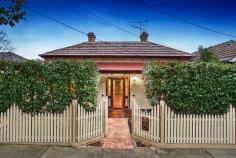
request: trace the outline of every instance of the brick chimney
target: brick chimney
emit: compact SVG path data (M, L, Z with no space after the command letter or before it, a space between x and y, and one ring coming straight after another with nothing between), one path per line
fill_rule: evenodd
M94 33L92 32L90 32L87 34L88 38L88 42L95 42L96 37Z
M143 31L140 36L141 43L142 42L147 42L148 41L148 37L149 35L147 32Z

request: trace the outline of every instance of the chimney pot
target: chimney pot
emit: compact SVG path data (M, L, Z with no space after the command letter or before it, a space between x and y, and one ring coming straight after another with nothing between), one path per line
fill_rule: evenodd
M141 43L142 42L147 42L148 41L148 37L149 35L147 32L143 31L140 36Z
M96 37L94 33L92 32L90 32L87 34L88 38L88 42L95 42Z

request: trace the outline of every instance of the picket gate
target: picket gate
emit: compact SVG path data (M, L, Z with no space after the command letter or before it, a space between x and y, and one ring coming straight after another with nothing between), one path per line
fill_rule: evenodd
M159 130L160 126L159 106L155 106L149 109L142 109L141 106L137 105L133 108L134 113L133 118L133 122L135 125L133 130L133 134L140 137L153 141L158 142L160 142L160 134ZM145 121L147 122L148 126L146 129L142 129L144 128L142 127Z

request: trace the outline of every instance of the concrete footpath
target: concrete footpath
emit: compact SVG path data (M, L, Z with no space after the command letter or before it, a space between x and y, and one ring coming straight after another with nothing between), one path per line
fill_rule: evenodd
M209 149L211 150L193 149L177 149L161 150L153 148L146 148L124 149L105 149L97 147L84 147L80 148L64 147L56 146L24 145L0 145L0 158L119 158L117 157L126 158L165 158L236 158L236 150L215 150Z

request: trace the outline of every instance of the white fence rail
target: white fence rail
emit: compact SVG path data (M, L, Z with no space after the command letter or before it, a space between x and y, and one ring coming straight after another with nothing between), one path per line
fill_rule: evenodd
M137 105L133 107L134 115L133 114L134 127L133 131L134 135L147 139L152 141L159 142L160 140L160 131L159 133L160 127L160 111L159 106L156 106L146 110L141 108L141 106ZM145 126L146 124L146 128Z
M3 143L71 143L71 133L72 129L71 124L71 118L72 110L71 106L66 108L63 113L59 114L45 113L41 113L34 115L22 113L18 106L12 106L5 112L0 114L0 142Z
M165 143L212 143L217 144L221 143L222 144L235 144L236 142L235 138L236 136L235 126L236 126L235 110L231 105L228 113L220 115L210 115L206 114L206 115L183 114L177 114L172 111L169 107L165 106Z
M148 144L163 148L165 147L168 148L205 148L232 148L236 149L236 110L231 105L228 112L224 114L220 115L214 115L204 114L206 115L186 114L176 113L167 106L163 104L151 108L146 110L137 105L133 106L133 115L132 113L133 121L133 137L138 140Z
M87 112L82 106L78 105L76 100L74 100L71 105L66 108L63 113L58 114L48 113L41 113L33 115L31 114L23 113L18 106L12 106L5 112L0 113L0 143L26 143L64 144L70 144L77 143L80 145L81 141L84 144L89 143L95 139L97 140L102 139L104 135L107 128L107 120L108 114L104 110L108 108L107 106L107 102L101 101L94 111Z

